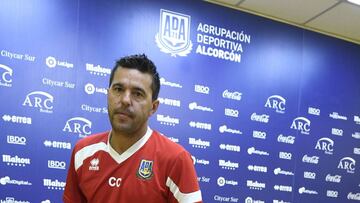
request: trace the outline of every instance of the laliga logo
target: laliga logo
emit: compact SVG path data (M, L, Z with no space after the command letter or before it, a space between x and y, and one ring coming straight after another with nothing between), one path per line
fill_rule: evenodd
M11 79L13 72L13 71L10 67L0 64L0 68L4 69L4 71L1 76L0 85L1 86L11 87L12 86L11 81L12 83L12 77Z
M275 109L277 113L285 113L285 106L286 100L282 97L278 95L271 95L267 100L265 104L265 107Z
M191 16L167 10L161 9L160 12L160 19L159 32L156 34L155 39L157 45L163 53L168 53L175 57L178 55L181 56L185 56L189 54L192 48L192 43L190 39L190 22Z
M304 117L298 117L294 119L290 128L293 129L300 131L301 131L302 134L309 134L310 130L310 127L311 121Z
M54 100L53 96L48 93L40 91L35 91L30 93L26 96L26 97L22 105L36 108L39 108L40 112L47 113L53 113L52 108L53 110L53 108L52 104Z
M79 137L85 137L91 134L91 125L92 125L91 121L81 117L76 117L69 119L66 123L63 129L64 132L74 133L79 134Z
M339 163L337 168L342 169L347 171L347 173L354 173L355 171L355 166L356 162L353 158L349 157L345 157L341 159Z
M55 58L56 57L49 56L48 58L47 56L45 63L46 61L46 65L50 68L54 68L56 66L57 62Z
M334 141L328 138L324 137L325 138L320 138L317 142L316 147L315 145L315 149L324 151L327 154L333 154Z

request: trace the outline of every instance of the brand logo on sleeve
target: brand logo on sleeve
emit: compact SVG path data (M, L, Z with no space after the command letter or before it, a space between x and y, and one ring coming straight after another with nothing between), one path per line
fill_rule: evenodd
M153 161L142 159L139 166L138 170L137 175L139 178L147 180L151 178L153 175Z
M90 163L89 170L94 171L98 171L99 169L99 159L97 158L95 158L91 160Z

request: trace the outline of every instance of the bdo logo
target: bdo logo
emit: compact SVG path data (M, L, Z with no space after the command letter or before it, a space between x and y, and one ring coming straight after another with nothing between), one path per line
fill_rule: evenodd
M75 117L66 121L66 123L63 129L64 132L74 133L79 135L79 137L85 137L91 134L91 130L92 122L82 117Z
M160 12L160 19L159 32L156 34L155 39L157 45L162 52L171 54L171 56L185 56L189 54L192 48L192 43L190 39L190 22L191 16L167 10L161 9Z
M26 97L22 105L25 106L34 107L32 108L37 108L41 111L39 112L48 113L53 113L52 108L53 110L53 106L52 106L54 99L52 95L46 92L39 91L36 91L29 93Z
M12 86L11 81L12 83L12 78L13 70L9 67L5 65L0 64L0 69L1 67L0 72L1 76L0 81L0 86L10 87ZM1 73L2 71L2 75ZM1 70L2 69L4 70Z
M303 134L309 134L310 130L310 127L311 121L304 117L298 117L294 119L292 123L290 128L293 129L300 131Z
M265 107L275 109L277 113L285 113L285 107L286 101L282 96L276 95L271 95L267 100L265 104Z

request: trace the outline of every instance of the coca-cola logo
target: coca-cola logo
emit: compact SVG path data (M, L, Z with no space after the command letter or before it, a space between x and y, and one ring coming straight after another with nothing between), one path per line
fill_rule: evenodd
M230 92L230 91L226 89L223 93L222 96L224 98L235 100L236 100L240 101L242 97L242 93L236 91L234 92Z

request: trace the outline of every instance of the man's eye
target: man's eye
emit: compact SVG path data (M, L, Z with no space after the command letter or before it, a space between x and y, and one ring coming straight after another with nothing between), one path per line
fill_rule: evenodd
M143 94L140 92L134 92L134 95L137 97L143 97Z

